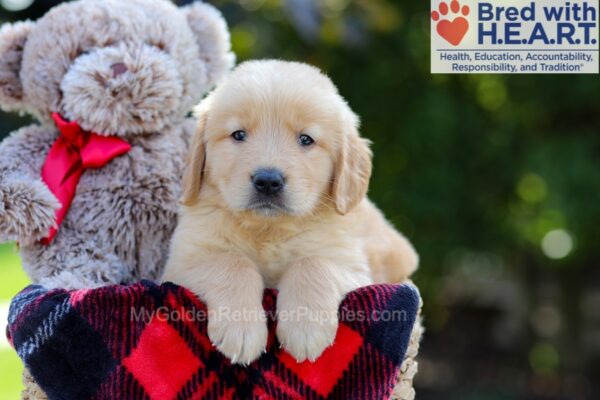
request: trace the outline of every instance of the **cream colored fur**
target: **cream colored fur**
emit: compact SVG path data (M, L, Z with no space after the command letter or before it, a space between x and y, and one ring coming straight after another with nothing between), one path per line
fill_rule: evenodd
M276 61L254 61L241 64L199 107L199 126L193 141L191 159L185 174L183 204L180 210L180 221L174 235L164 280L184 285L200 296L207 304L210 311L208 333L214 344L235 362L248 363L259 357L267 342L267 328L263 318L259 318L264 287L279 289L277 335L283 346L298 360L315 359L333 342L338 324L336 311L346 293L373 282L401 281L417 268L418 258L410 243L394 229L372 203L365 197L371 172L371 156L368 143L358 135L358 120L330 80L315 68L304 64ZM286 180L282 208L266 210L251 208L253 189L250 178L257 168L277 168L284 173ZM303 148L298 142L299 134L309 134L316 144ZM236 142L231 137L231 132L244 129L248 135L246 142ZM222 312L244 311L240 319Z

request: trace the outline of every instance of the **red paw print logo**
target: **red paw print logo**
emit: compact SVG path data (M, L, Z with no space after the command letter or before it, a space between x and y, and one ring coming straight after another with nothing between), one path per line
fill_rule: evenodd
M461 42L468 30L469 24L465 17L469 14L470 10L467 5L462 6L462 8L457 0L452 0L449 8L447 3L443 1L439 4L438 11L432 11L431 15L432 21L438 21L436 27L438 34L452 45L457 46ZM448 15L449 11L451 12L453 19Z

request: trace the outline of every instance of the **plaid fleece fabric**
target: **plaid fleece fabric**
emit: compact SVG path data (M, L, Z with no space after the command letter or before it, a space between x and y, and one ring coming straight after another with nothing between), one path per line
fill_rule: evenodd
M247 367L234 365L212 345L207 335L206 306L188 290L169 283L160 285L144 281L130 286L115 286L79 291L47 290L39 286L30 286L16 296L11 305L9 316L8 337L29 371L51 400L116 399L136 400L215 399L341 399L387 400L391 395L408 343L419 305L419 295L413 287L405 285L375 285L359 289L347 295L340 308L340 325L334 345L326 350L315 362L298 363L280 347L275 336L276 291L265 291L264 307L267 312L270 336L266 354Z

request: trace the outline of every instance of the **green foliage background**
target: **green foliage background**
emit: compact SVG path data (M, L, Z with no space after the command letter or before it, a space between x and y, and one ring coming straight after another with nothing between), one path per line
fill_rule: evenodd
M26 286L28 281L21 268L19 258L13 246L7 245L0 245L0 307L6 311L11 298L20 290ZM7 343L0 340L0 399L18 399L21 388L21 372L22 368L20 360L14 351L9 347ZM4 327L7 322L1 321L0 326ZM4 319L7 315L0 313ZM0 335L4 335L3 329Z
M314 63L329 74L362 120L362 134L372 140L375 157L370 196L402 232L410 237L421 255L421 266L415 278L424 298L427 333L421 349L421 370L417 382L419 399L590 399L599 397L600 365L600 272L599 267L600 179L600 82L598 75L430 75L429 3L424 1L356 0L285 1L281 0L214 0L230 24L234 49L240 61L253 58L277 58ZM553 260L543 253L541 243L548 232L559 229L568 233L575 243L572 251L563 259ZM15 269L14 257L0 252L2 300L24 284ZM0 352L0 398L12 398L15 362L7 349ZM2 116L2 134L22 122Z

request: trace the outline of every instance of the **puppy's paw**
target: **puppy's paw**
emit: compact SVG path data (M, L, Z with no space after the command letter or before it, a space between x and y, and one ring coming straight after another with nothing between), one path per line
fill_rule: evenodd
M217 349L230 359L233 363L247 365L259 358L266 350L268 335L268 331L266 319L264 311L261 306L261 309L227 311L224 313L219 311L212 313L208 323L208 334L210 339Z
M299 362L307 360L314 361L322 354L324 350L332 345L335 339L338 326L337 309L333 308L326 310L314 310L310 311L299 308L294 316L294 311L282 313L281 308L278 315L277 336L282 346Z

